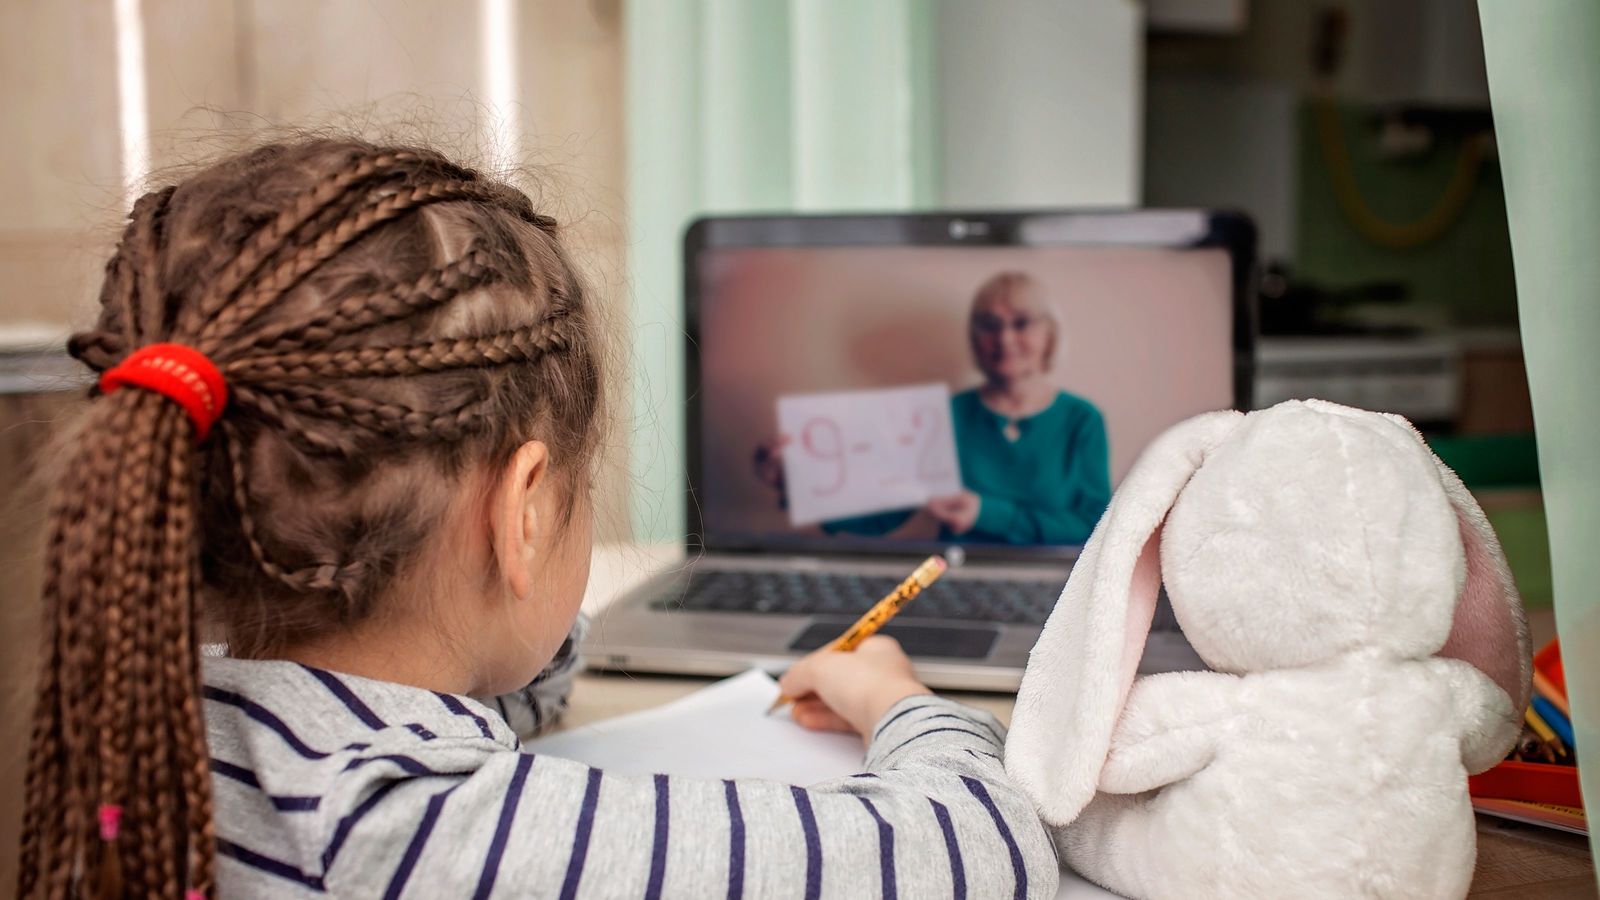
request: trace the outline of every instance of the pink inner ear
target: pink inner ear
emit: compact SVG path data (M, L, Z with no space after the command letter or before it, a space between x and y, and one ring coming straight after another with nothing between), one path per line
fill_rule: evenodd
M1158 593L1161 583L1159 546L1162 530L1159 526L1146 541L1136 562L1130 579L1120 685L1120 697L1126 698L1136 675L1153 618Z
M1512 584L1507 583L1508 575L1497 566L1484 539L1470 523L1461 521L1460 530L1465 549L1466 579L1456 610L1451 633L1438 655L1462 660L1475 666L1504 690L1514 703L1526 704L1527 699L1522 648L1513 605L1519 602Z

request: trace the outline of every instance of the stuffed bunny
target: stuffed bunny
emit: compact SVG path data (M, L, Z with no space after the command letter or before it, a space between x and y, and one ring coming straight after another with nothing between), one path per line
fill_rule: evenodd
M1180 424L1153 442L1128 474L1088 542L1031 656L1017 699L1005 764L1055 831L1063 862L1110 890L1134 897L1461 897L1468 890L1477 846L1466 777L1500 761L1516 740L1529 695L1531 661L1521 604L1495 535L1475 500L1404 419L1316 401L1291 401L1263 411L1210 413ZM1134 677L1162 583L1184 633L1211 670Z

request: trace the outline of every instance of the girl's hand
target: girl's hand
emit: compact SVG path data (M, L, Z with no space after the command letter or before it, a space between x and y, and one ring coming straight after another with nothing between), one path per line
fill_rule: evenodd
M784 694L800 698L794 705L791 715L797 723L814 730L853 731L867 737L887 711L905 697L932 693L915 676L910 660L894 638L878 635L866 639L853 652L842 653L825 646L801 659L778 680Z

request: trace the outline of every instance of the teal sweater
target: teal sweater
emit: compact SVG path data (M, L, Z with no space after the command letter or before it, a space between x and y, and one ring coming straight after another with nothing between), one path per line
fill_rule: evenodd
M1061 391L1051 405L1038 414L1018 421L1020 436L1013 442L1004 435L1006 419L983 404L975 389L953 395L951 402L952 419L963 485L981 497L979 514L973 529L960 537L942 531L940 539L995 543L1061 545L1084 544L1111 497L1108 443L1102 414L1089 401ZM903 510L825 523L826 532L883 535L903 523L912 511Z

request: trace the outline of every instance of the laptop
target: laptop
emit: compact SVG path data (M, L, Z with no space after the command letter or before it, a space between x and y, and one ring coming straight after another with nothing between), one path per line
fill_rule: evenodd
M1251 222L1235 213L1188 210L711 217L694 222L685 235L687 565L656 576L616 601L592 627L583 649L592 668L622 671L726 676L756 666L774 672L834 638L932 553L958 563L883 628L909 651L924 682L941 689L1014 691L1030 651L1112 489L1150 439L1184 418L1219 408L1249 408L1255 323L1250 291L1255 241ZM1140 668L1144 672L1204 668L1163 601Z

